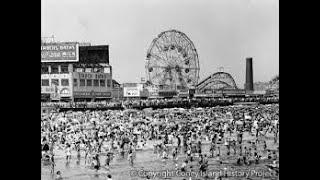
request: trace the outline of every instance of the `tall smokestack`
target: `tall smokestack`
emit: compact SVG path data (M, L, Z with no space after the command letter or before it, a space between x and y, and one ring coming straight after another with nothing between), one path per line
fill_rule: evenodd
M247 57L246 60L246 75L245 90L249 91L253 91L254 90L253 85L253 74L252 59L251 57Z

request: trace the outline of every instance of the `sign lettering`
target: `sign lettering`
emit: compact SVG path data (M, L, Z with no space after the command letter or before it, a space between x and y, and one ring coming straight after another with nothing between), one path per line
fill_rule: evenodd
M124 87L124 91L123 89L124 95L126 97L136 97L140 96L140 89L137 87Z
M79 45L76 43L67 43L63 42L65 43L47 43L41 44L41 62L78 62L79 60Z
M111 92L93 92L95 91L87 92L89 91L85 92L76 91L74 92L73 93L74 97L82 97L86 98L99 97L111 97Z
M86 73L79 73L79 78L82 79L107 79L107 75L105 74L100 74Z

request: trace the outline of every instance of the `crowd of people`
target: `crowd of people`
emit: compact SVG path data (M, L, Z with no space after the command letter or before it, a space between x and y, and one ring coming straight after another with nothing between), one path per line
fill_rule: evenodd
M168 99L137 99L115 100L111 101L89 102L42 102L42 106L46 107L65 108L105 108L114 109L133 108L137 109L152 108L169 108L180 107L184 108L197 107L209 107L219 105L231 105L238 102L255 102L263 104L272 103L276 103L279 101L279 97L249 97L245 98L200 98L184 99L180 98Z
M126 102L121 104L125 110L103 110L71 111L61 112L55 111L42 114L41 123L41 134L42 162L51 167L51 173L55 174L55 155L58 150L64 150L66 165L73 160L72 152L76 153L75 161L79 163L83 159L88 168L97 171L103 169L110 170L115 155L127 159L129 165L133 167L136 159L135 153L151 144L157 157L165 161L173 161L176 168L182 171L195 168L199 171L207 171L210 165L208 160L213 159L221 164L225 163L224 159L231 156L236 157L234 164L240 166L260 163L264 161L270 161L268 168L275 173L279 173L278 166L279 107L277 103L269 104L220 106L216 107L201 107L157 109L147 108L142 110L125 108L133 108L132 102ZM209 153L203 150L204 142L210 145ZM266 140L271 137L273 142L272 146L278 148L272 149ZM149 103L153 102L140 100L137 104ZM161 102L166 104L175 102L167 100ZM61 171L57 171L58 178L62 178ZM252 139L244 141L244 136L248 136ZM186 104L190 103L190 100L186 101L180 100ZM141 107L151 107L148 105ZM112 175L108 175L110 180Z

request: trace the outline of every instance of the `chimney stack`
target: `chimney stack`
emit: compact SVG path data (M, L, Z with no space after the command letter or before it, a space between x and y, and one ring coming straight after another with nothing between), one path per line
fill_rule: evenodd
M246 60L246 74L245 89L247 91L254 91L253 84L253 70L252 61L252 57L247 57Z

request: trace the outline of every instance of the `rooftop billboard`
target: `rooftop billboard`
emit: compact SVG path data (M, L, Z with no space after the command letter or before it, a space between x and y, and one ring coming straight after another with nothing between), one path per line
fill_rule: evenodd
M41 46L41 62L78 62L79 60L79 45L78 43L70 42L60 42L58 43L42 43Z
M79 62L82 63L105 63L109 64L109 46L107 45L96 45L92 46L80 46L79 51L80 57Z

